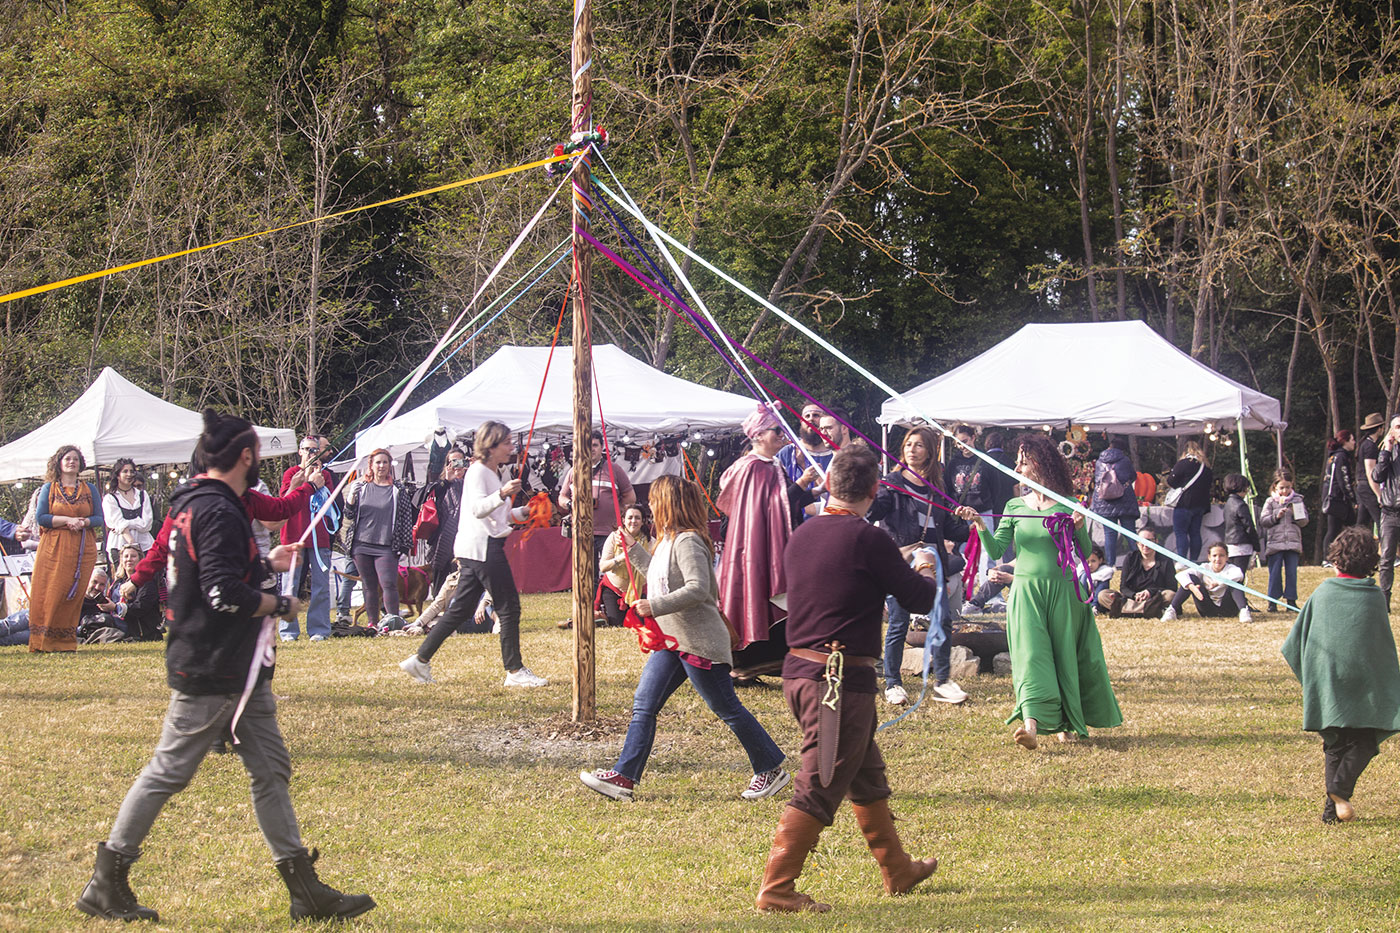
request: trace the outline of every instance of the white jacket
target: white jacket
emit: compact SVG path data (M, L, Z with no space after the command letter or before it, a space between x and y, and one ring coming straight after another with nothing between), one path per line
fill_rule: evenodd
M486 559L489 538L505 538L511 533L511 521L524 522L528 517L528 509L524 507L511 510L508 499L502 496L500 490L504 484L498 472L488 469L481 461L473 461L464 478L460 518L454 545L454 557L481 561Z

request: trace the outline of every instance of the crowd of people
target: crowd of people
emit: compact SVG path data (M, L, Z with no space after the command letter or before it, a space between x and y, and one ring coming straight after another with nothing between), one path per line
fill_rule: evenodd
M662 707L687 681L744 748L752 774L739 796L756 802L794 785L777 827L756 904L772 912L827 909L795 889L806 858L847 798L891 894L905 893L936 870L937 860L908 857L894 829L884 763L874 739L879 703L909 704L900 668L916 627L929 645L929 699L960 704L968 695L951 677L950 655L964 619L1003 605L1002 641L1011 661L1010 741L1034 750L1046 734L1068 744L1123 723L1097 628L1100 614L1179 620L1190 609L1201 617L1254 618L1243 585L1256 561L1267 565L1269 609L1297 608L1297 571L1308 512L1287 470L1279 469L1256 513L1246 476L1224 475L1222 538L1202 548L1202 522L1215 499L1216 480L1202 445L1190 440L1160 482L1181 564L1162 552L1148 518L1158 483L1135 469L1126 441L1114 437L1080 478L1047 435L956 427L951 445L926 425L908 428L888 472L865 441L853 440L845 417L811 404L792 435L771 407L761 405L742 425L750 449L723 472L712 508L700 483L668 474L639 491L607 456L603 436L590 437L597 623L632 626L646 651L622 752L612 766L579 773L584 786L616 802L633 800L648 764ZM433 661L454 632L495 631L508 688L549 685L525 664L520 645L521 602L505 543L516 528L539 518L508 426L488 420L471 437L471 450L435 443L425 485L405 484L386 449L369 454L365 475L346 484L325 465L331 449L325 437L307 435L274 496L259 475L260 447L246 420L209 413L188 480L172 497L163 523L130 460L114 463L105 493L82 477L88 465L73 445L56 450L27 520L0 533L35 551L27 616L5 620L0 636L38 652L72 651L80 640L164 639L172 702L155 755L125 797L78 907L98 917L156 919L128 887L127 874L164 802L184 787L218 737L230 734L252 780L258 818L297 917L351 917L375 906L368 895L344 895L318 881L286 791L290 768L268 684L275 638L325 640L349 607L349 583L360 582L370 628L401 620L401 562L423 540L432 601L419 619L426 638L398 665L413 681L434 684ZM1400 524L1400 420L1372 416L1370 446L1341 431L1333 441L1324 491L1328 554L1338 574L1304 609L1283 651L1305 687L1305 726L1324 735L1327 821L1351 820L1354 784L1382 739L1400 728L1400 671L1388 626L1388 604ZM735 690L765 674L782 676L785 700L803 732L795 776L785 768L789 757ZM1367 701L1339 670L1336 652L1369 651ZM567 513L583 492L569 470L546 511ZM1354 522L1371 507L1360 482L1373 492L1382 540ZM1065 503L1076 500L1104 521L1102 547L1090 543L1091 520ZM1338 635L1339 614L1354 628ZM1368 581L1379 562L1380 588Z

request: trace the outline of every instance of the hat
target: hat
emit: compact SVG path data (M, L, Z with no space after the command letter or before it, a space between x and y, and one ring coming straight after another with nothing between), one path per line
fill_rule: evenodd
M768 405L759 404L755 412L746 417L742 423L742 428L746 436L751 440L767 430L775 430L780 428L780 421Z
M1383 415L1378 412L1374 412L1367 415L1365 419L1360 426L1360 431L1366 431L1381 427L1385 422Z

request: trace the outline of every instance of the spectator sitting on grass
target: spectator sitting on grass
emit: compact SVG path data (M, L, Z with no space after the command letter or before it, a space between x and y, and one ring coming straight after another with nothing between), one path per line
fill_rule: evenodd
M1208 548L1208 567L1215 577L1186 568L1176 575L1180 586L1162 617L1163 623L1178 620L1187 598L1191 596L1200 615L1207 618L1237 615L1241 623L1253 622L1243 591L1216 577L1236 583L1243 583L1243 571L1229 562L1227 545L1217 541Z
M1173 564L1154 550L1147 542L1155 542L1158 538L1152 529L1144 528L1138 533L1140 540L1134 552L1128 554L1122 569L1119 591L1106 590L1098 596L1099 607L1107 609L1111 618L1122 616L1153 617L1163 610L1175 593L1176 583Z
M963 609L964 614L983 612L1005 612L1005 600L1001 593L1012 583L1014 575L1014 560L989 567L985 582L980 585Z

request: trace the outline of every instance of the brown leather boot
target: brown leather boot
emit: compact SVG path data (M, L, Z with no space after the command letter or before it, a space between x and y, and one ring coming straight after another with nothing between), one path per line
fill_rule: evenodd
M816 902L810 897L795 890L795 882L801 872L807 856L814 847L824 827L820 821L805 812L792 807L784 807L765 869L760 891L755 901L758 911L796 912L801 911L825 912L831 909L829 905Z
M871 852L881 869L885 890L892 895L905 894L934 873L937 867L937 859L913 860L905 851L895 828L887 800L883 799L867 804L853 804L852 809Z

